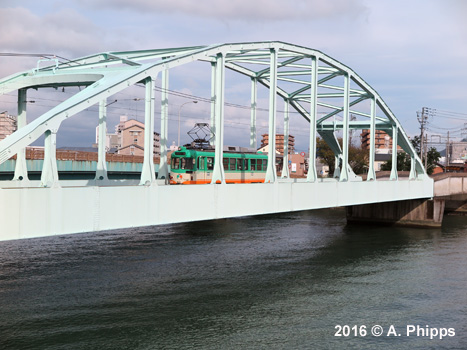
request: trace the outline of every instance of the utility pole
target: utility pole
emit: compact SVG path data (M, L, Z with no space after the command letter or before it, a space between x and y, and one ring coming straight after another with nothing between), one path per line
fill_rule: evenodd
M427 139L427 135L425 135L424 150L425 157L425 161L424 166L425 164L425 170L427 170L427 164L428 152Z
M417 118L420 124L421 133L420 136L420 158L423 162L424 145L424 141L425 125L428 118L427 108L423 106L422 111L420 115L420 112L417 112ZM425 156L426 158L426 153ZM426 169L426 164L425 167Z

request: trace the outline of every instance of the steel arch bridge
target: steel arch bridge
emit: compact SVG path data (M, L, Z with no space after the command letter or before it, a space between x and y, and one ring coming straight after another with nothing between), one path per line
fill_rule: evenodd
M40 60L35 69L0 79L0 95L18 91L18 130L0 142L0 164L17 154L14 179L0 186L0 203L2 222L8 222L8 232L4 239L90 231L165 223L328 207L417 198L427 198L433 195L432 180L428 178L422 164L401 125L379 94L352 69L317 50L282 42L254 42L136 51L102 53L64 62L54 59L52 66ZM290 180L287 166L282 170L281 179L276 175L276 152L269 152L265 184L226 186L223 166L225 73L227 68L251 79L251 110L250 145L256 148L257 85L261 84L269 89L269 131L270 149L275 149L277 98L284 100L284 133L287 140L289 133L289 110L293 109L309 122L309 169L306 180ZM211 185L178 187L167 185L168 171L167 157L169 72L173 68L200 60L211 65L211 131L215 148L215 163ZM143 168L138 186L117 186L108 179L105 158L106 102L109 97L133 85L141 83L145 84L145 140ZM78 209L71 198L74 186L69 186L58 179L55 152L56 136L63 121L95 104L99 104L99 156L95 181L84 185L80 194L74 193L81 207L90 207L84 220L77 220L73 211ZM26 122L27 89L57 88L69 86L85 87L73 96L48 111L30 123ZM354 129L369 129L371 134L367 182L362 182L349 165L349 132ZM376 181L374 165L376 130L383 130L393 138L391 181ZM205 203L208 213L199 211L181 218L166 212L161 206L162 200L175 201L187 195L200 195L206 198ZM29 181L25 158L25 148L44 134L45 151L44 162L40 183ZM315 163L317 133L321 136L334 152L337 164L333 179L318 179ZM160 75L162 83L161 104L161 159L157 180L155 175L153 159L154 102L154 82ZM104 207L119 195L139 196L145 203L131 211L134 220L113 217ZM410 181L400 181L396 170L398 145L411 157ZM270 204L246 205L251 191L271 200ZM48 204L35 215L36 225L23 224L24 215L33 213L42 200ZM318 192L327 198L317 202L312 200ZM336 137L337 130L343 134L342 148ZM287 164L287 143L285 143L283 164ZM332 120L338 113L343 120ZM234 209L242 202L243 209ZM14 206L5 201L13 199Z

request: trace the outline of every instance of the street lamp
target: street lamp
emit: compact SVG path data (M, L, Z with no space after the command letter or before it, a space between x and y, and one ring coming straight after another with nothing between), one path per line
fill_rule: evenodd
M180 147L180 120L181 110L184 105L191 103L198 103L198 101L194 100L182 104L179 108L178 119L178 147Z

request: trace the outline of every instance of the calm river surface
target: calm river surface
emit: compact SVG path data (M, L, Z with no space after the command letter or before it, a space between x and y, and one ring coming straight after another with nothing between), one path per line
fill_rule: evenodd
M366 226L347 226L343 210L337 209L223 220L15 241L0 242L0 349L328 349L467 349L467 217L447 217L441 230L428 230ZM452 328L456 335L442 339L406 333L408 325L432 328ZM336 337L336 325L365 326L347 336ZM375 325L382 325L383 335L376 337L370 333Z

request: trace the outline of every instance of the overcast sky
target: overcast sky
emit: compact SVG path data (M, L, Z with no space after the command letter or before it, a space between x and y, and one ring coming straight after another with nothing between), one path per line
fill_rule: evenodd
M409 135L420 133L415 113L425 107L460 113L439 115L430 119L431 133L445 135L449 128L453 136L461 136L461 130L467 120L467 91L467 0L291 0L287 1L269 0L181 0L173 1L151 0L79 0L41 1L1 0L0 5L0 53L43 53L54 54L71 59L98 52L122 50L135 50L200 45L217 43L278 40L317 49L340 61L353 69L380 94L400 121ZM0 56L0 77L37 66L37 58L8 57ZM81 120L63 127L66 137L85 147L93 137L73 137L81 127L85 130L95 127L94 120L84 114ZM193 72L193 76L185 81L175 81L171 88L198 96L208 93L210 77L206 77L206 86L194 82L202 73ZM184 106L184 121L187 127L200 119L199 114L209 117L209 107L200 104ZM142 115L142 105L127 103L118 107L128 111L113 111L116 116L121 113ZM7 110L15 115L14 96L2 96L0 100L0 110ZM248 89L245 96L249 97L248 83L229 86L231 90ZM180 105L189 100L174 99L173 120ZM144 91L134 89L127 93L128 102ZM171 134L174 139L176 125L172 125ZM41 113L39 103L36 112Z

